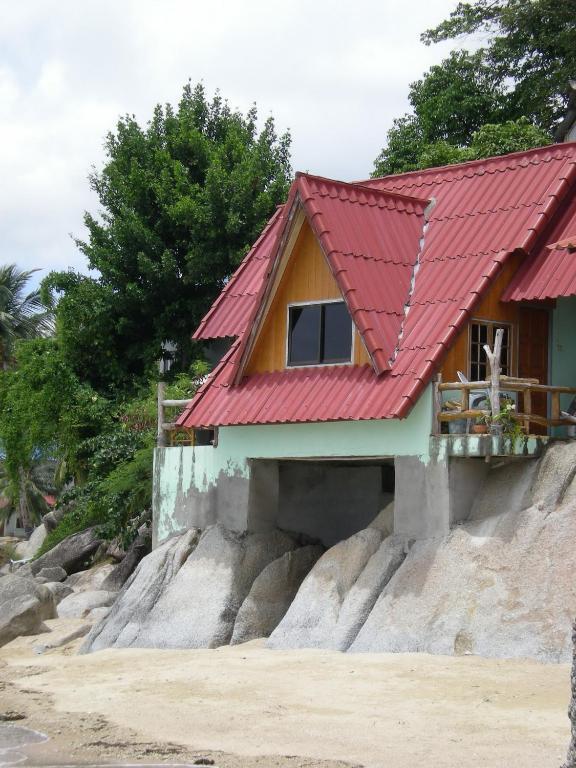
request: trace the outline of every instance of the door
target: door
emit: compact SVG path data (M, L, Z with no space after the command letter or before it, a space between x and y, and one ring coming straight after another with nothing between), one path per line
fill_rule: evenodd
M521 378L535 378L542 384L548 384L548 348L550 315L548 309L528 307L521 307L519 317L519 334L518 373ZM532 393L532 412L543 417L547 417L547 393ZM547 428L531 423L530 431L535 434L547 434Z

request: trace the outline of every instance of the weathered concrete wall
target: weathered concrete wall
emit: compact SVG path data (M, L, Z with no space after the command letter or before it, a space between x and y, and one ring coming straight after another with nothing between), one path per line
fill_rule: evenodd
M382 494L382 470L380 466L331 465L327 463L303 462L279 462L279 502L277 524L282 530L304 533L319 540L326 546L331 546L368 526L383 507L391 501L393 497Z
M189 527L200 527L219 522L234 530L246 530L249 519L259 528L266 527L271 521L277 500L275 496L277 484L273 464L252 460L313 459L389 457L414 454L427 463L431 422L431 387L425 391L406 420L355 421L323 423L228 427L219 429L218 446L160 448L155 451L153 508L154 516L154 545Z

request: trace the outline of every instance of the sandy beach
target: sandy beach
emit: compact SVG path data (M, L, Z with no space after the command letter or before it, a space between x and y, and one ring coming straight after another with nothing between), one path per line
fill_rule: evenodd
M198 651L110 650L84 656L75 655L81 639L39 655L37 648L51 637L47 635L23 637L0 649L0 713L10 712L23 717L17 723L45 732L51 741L27 750L36 762L136 761L181 763L207 759L224 768L285 767L328 768L350 765L380 768L405 768L422 765L438 768L559 768L568 744L569 667L565 665L545 665L530 661L431 656L422 654L345 654L321 651L268 651L259 641L240 646ZM81 622L59 619L47 623L54 629L53 638L73 630Z

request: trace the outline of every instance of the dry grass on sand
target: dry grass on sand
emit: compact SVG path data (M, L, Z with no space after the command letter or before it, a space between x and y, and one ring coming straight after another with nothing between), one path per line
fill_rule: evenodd
M416 765L434 768L559 768L570 737L566 712L569 696L569 667L518 660L490 660L471 657L439 657L411 654L345 654L321 651L267 651L259 642L211 651L109 650L85 656L74 655L81 640L37 656L33 648L49 638L45 636L21 638L0 650L0 713L11 709L27 717L19 723L48 733L51 743L30 749L36 759L121 760L181 763L207 757L223 768L298 768L333 768L350 765L408 768ZM49 623L57 632L68 631L79 622L58 620Z

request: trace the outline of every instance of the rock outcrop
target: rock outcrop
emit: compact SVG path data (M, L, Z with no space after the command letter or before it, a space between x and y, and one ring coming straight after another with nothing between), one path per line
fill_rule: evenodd
M442 654L470 653L488 657L529 657L552 662L568 661L571 655L570 632L572 618L576 613L576 549L573 545L576 534L576 500L557 505L563 483L572 470L571 460L566 462L560 446L552 446L535 472L530 492L517 505L531 504L525 509L505 507L494 512L494 484L506 479L505 471L495 470L478 499L469 520L441 539L416 542L404 563L383 591L351 647L350 651L423 652ZM516 480L514 494L522 485L520 475ZM562 494L568 494L570 482Z
M268 564L295 546L294 538L279 531L263 534L240 535L230 531L219 524L205 530L193 552L163 592L142 625L131 645L142 647L165 648L213 648L230 643L236 616L255 579Z
M168 540L143 559L133 574L120 592L109 614L91 630L80 652L84 653L110 647L129 647L138 636L141 627L166 587L178 572L196 545L200 536L200 530L192 529L181 535Z
M561 768L576 768L576 621L572 630L572 645L573 653L571 673L571 698L568 713L571 725L571 739L568 749L566 761Z
M267 642L268 647L278 649L307 647L346 650L356 635L383 589L405 557L405 544L403 540L386 536L382 530L370 527L333 546L321 558L306 578L288 611Z
M284 616L291 604L303 580L324 551L321 545L309 545L288 552L265 567L255 580L237 615L230 644L242 643L258 638L268 637Z
M109 615L92 630L83 647L83 652L105 647L208 648L230 643L237 614L257 577L267 565L296 547L295 538L279 531L262 534L237 534L217 525L203 531L191 531L164 544L142 560L136 571L121 592Z
M67 574L71 574L81 569L89 558L94 554L102 542L94 527L69 536L43 555L30 563L31 573L37 575L44 568L59 566L65 570Z
M47 619L55 617L55 604L51 591L44 586L36 584L33 580L10 574L0 578L0 646L4 645L20 635L30 635L48 631L43 622Z

